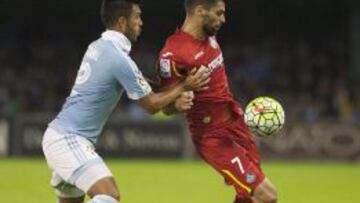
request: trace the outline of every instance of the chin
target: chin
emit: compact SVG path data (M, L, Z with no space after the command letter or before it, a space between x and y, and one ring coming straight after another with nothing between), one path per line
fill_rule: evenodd
M205 32L207 36L213 36L217 34L217 31L209 31Z
M133 36L128 39L132 42L136 42L138 40L138 36Z
M204 28L204 31L207 36L212 36L216 35L218 30L214 28L215 29L209 28Z

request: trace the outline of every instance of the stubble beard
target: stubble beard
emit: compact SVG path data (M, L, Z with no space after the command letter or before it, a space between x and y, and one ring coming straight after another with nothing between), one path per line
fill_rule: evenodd
M217 30L214 28L212 28L208 26L204 25L203 28L204 33L208 36L213 36L217 34Z

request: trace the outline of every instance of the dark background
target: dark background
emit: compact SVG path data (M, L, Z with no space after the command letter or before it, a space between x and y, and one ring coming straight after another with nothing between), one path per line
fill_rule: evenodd
M237 0L229 0L227 4L227 23L220 32L218 37L223 49L229 78L235 97L245 105L250 99L260 95L269 95L278 99L285 107L289 119L311 121L332 118L355 122L359 122L359 69L356 65L357 57L358 41L356 26L360 20L356 17L359 13L358 4L351 1L327 0L302 1L298 0L255 0L251 1ZM0 117L7 118L19 113L30 112L58 112L72 85L83 54L90 42L97 39L104 29L99 18L100 0L76 0L48 1L2 0L0 6ZM165 40L182 22L185 17L182 0L144 0L142 5L143 11L144 30L139 41L134 45L132 55L144 74L154 78L156 58ZM140 117L147 117L142 111L125 100L118 110L122 113Z

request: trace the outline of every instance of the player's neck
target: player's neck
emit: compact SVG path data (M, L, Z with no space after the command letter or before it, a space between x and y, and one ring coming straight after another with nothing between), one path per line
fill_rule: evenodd
M191 18L192 17L186 17L185 21L181 29L185 32L187 33L196 39L201 40L205 40L207 36L203 30L201 25L196 20Z

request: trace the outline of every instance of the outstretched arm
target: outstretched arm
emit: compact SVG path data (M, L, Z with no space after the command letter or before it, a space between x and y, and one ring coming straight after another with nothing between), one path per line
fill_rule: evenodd
M191 91L187 91L189 92L183 92L180 96L180 97L175 100L176 101L172 103L166 107L162 110L166 115L171 115L181 113L190 110L193 105L194 93Z
M176 99L174 103L172 103L165 107L162 111L167 115L171 115L176 114L190 110L193 105L194 93L193 91L188 91L190 92L186 92L182 93L180 97ZM206 66L202 66L196 71L200 73L201 72L208 74L210 74ZM166 89L170 89L175 85L171 85L167 87L166 88ZM175 78L172 79L175 80Z
M152 92L148 95L138 100L138 104L150 113L155 113L163 109L176 100L183 92L190 91L195 91L207 89L207 85L209 81L209 73L201 71L197 71L194 68L189 75L185 80L177 84L172 88L169 89L162 92L156 93Z

